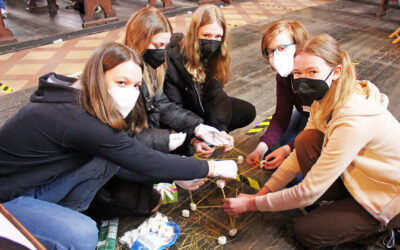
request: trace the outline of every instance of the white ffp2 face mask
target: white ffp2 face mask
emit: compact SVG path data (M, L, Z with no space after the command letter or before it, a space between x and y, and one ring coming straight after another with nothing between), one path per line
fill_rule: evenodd
M274 61L273 65L278 72L282 77L286 77L293 71L294 63L294 55L296 51L296 46L290 45L292 46L288 46L284 52L280 52L276 51L274 53L273 61Z
M127 116L131 111L134 107L138 98L140 92L132 86L126 87L120 87L114 86L109 89L108 88L108 92L111 96L117 105L117 107L123 118L126 118Z

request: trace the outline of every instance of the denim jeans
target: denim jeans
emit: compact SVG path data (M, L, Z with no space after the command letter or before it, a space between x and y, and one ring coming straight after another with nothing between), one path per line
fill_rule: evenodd
M302 131L303 131L306 125L308 120L308 116L306 116L300 113L295 109L294 109L291 117L290 122L285 132L282 136L277 144L273 146L273 148L271 152L276 149L284 145L286 145L294 141L297 135Z
M57 177L49 182L33 188L22 195L33 197L37 199L61 205L78 211L82 211L86 210L93 199L97 191L109 181L118 171L119 167L108 161L98 157L94 157L91 161L71 172Z
M288 144L294 141L297 135L304 130L308 120L308 116L306 116L302 114L295 109L294 109L287 129L280 139L266 154L267 155L276 149L280 147ZM303 178L301 172L291 183L295 185L299 183Z
M86 249L91 250L96 248L98 236L98 231L95 222L89 217L71 209L52 203L43 201L29 197L22 196L3 204L6 209L32 234L48 249Z
M106 182L118 172L119 167L99 157L94 157L92 160L73 171L57 177L42 185L33 188L19 197L3 204L39 241L49 249L95 249L97 242L97 230L96 223L88 217L74 210L80 211L85 210L93 199L96 193Z

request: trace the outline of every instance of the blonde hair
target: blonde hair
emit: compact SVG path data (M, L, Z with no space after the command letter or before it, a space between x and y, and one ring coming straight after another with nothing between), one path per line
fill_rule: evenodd
M230 58L229 49L229 40L227 36L226 22L223 13L217 6L211 5L202 5L196 9L193 15L192 20L188 29L187 34L184 39L183 52L184 55L187 60L185 66L188 71L193 77L194 81L200 83L204 83L207 73L209 77L211 77L223 84L228 83ZM223 35L220 48L217 56L212 57L208 63L208 68L205 70L200 60L199 42L198 31L200 27L212 23L220 24L223 30Z
M123 43L136 51L142 56L147 49L154 35L164 32L168 32L172 34L172 26L164 14L154 7L147 7L141 9L132 15L125 26L124 36L122 40ZM144 67L143 78L151 97L162 92L163 85L166 68L166 63L163 64L156 69L157 85L156 89L153 83L154 76L150 74L148 69L149 65L145 64Z
M296 54L303 52L310 53L323 59L326 63L332 67L339 65L342 65L342 71L338 79L332 81L332 83L328 91L318 106L318 108L314 105L312 105L313 121L319 129L324 129L331 118L334 110L344 105L350 98L353 93L358 90L359 86L356 82L355 71L350 58L346 51L342 50L338 42L334 38L327 34L321 34L310 39L297 48Z
M261 44L261 49L262 55L268 59L268 55L265 51L270 43L276 36L282 32L288 32L292 39L295 44L300 44L307 40L309 36L309 34L305 27L301 23L296 21L286 20L279 20L269 25L265 31L262 37Z
M81 79L82 91L78 91L78 100L80 105L90 114L98 118L102 123L107 124L113 128L119 130L132 130L137 132L147 125L145 113L144 104L141 98L139 98L132 112L131 111L125 120L119 112L113 99L108 93L106 85L105 72L114 68L120 64L128 61L132 61L143 69L143 65L142 60L138 54L127 46L114 42L103 44L96 49L94 53L88 61L82 74Z

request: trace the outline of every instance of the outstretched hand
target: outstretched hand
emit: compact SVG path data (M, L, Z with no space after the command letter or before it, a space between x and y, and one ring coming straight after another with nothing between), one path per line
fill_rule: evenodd
M255 203L255 199L256 195L240 194L235 198L228 198L224 199L223 203L223 207L226 213L230 216L232 216L236 218L242 213L252 211L257 211L257 208Z
M265 157L265 161L263 165L261 167L268 170L272 170L277 168L278 167L282 164L286 157L290 152L290 147L287 145L285 145L278 148L271 153L269 154Z
M206 159L210 157L214 152L214 149L210 147L205 143L201 141L197 140L193 143L193 147L196 154L200 157Z

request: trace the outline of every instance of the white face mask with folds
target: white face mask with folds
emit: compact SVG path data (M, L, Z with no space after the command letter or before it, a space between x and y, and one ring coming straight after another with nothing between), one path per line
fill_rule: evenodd
M109 89L108 88L108 92L111 96L117 105L117 107L123 118L126 118L127 116L131 111L134 107L138 98L140 92L132 85L133 86L125 87L120 87L114 86Z
M276 50L274 51L273 64L273 65L278 72L282 77L286 77L293 71L294 63L294 55L296 51L296 46L292 45L286 48L284 52L279 52Z

